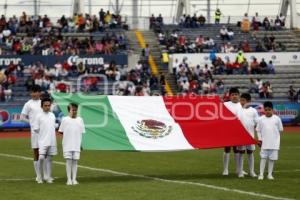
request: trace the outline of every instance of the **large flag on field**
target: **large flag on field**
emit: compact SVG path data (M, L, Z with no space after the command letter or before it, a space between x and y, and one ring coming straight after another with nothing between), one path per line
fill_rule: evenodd
M228 146L234 146L250 144L254 144L255 142L240 122L224 105L218 97L205 96L189 97L179 97L145 96L141 97L133 96L88 96L81 94L70 94L56 93L52 95L58 105L64 114L67 115L67 105L71 102L79 104L79 109L78 114L83 118L86 128L86 133L83 137L82 148L90 150L126 150L149 151L167 151L186 150L204 148L216 148Z

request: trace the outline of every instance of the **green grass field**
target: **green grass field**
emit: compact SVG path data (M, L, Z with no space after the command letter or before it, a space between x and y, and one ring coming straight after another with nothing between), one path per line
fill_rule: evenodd
M266 179L262 181L248 177L241 179L237 178L234 173L233 155L230 163L231 173L228 177L222 177L222 149L186 151L182 152L154 153L128 152L83 151L79 163L82 167L78 169L78 180L80 184L75 186L66 186L66 176L64 163L60 144L58 156L54 157L53 174L56 178L53 184L37 184L34 180L35 176L31 159L30 139L0 139L0 199L11 200L17 199L26 200L70 199L75 200L83 199L87 200L100 199L112 200L117 199L125 200L130 199L156 200L163 199L188 199L203 199L207 200L212 199L232 200L237 199L300 199L300 134L287 134L282 137L279 159L275 164L274 182ZM258 174L259 160L258 151L256 151L256 171ZM247 171L247 162L245 158L245 167ZM58 140L59 145L62 140Z

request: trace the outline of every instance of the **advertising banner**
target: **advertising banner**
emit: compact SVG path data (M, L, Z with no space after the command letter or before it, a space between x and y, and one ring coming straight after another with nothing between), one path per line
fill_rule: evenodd
M267 63L272 59L272 61L275 66L285 66L300 65L300 52L288 52L284 53L280 52L267 52L265 53L244 53L244 55L247 59L248 61L252 61L254 57L255 58L260 62L263 57ZM170 55L170 58L169 71L172 72L172 67L175 62L176 58L180 64L183 60L186 60L186 63L191 67L195 67L199 64L202 69L206 64L210 65L211 64L210 55L209 53L205 53L201 54L174 54ZM217 53L216 55L217 57L221 57L224 62L229 59L232 63L236 60L237 53L231 53L227 54L223 53Z
M284 125L300 125L300 104L298 103L282 102L284 103L273 103L274 107L274 113L280 117ZM264 113L263 108L263 103L252 103L251 106L257 109L258 113L261 115Z
M118 65L127 65L128 63L128 55L124 54L120 54L118 55L95 55L91 56L87 55L80 55L71 56L67 55L61 56L57 56L51 55L47 56L37 55L14 55L0 56L0 67L2 66L3 67L7 66L12 62L15 64L22 63L26 66L39 61L40 62L44 63L45 65L49 67L53 67L56 62L58 61L62 63L67 60L70 65L74 64L78 64L81 62L87 66L97 66L105 64L109 64L112 60L113 61Z
M21 116L22 106L16 106L12 107L0 108L0 127L1 129L12 128L28 128L29 126L29 124L21 121Z

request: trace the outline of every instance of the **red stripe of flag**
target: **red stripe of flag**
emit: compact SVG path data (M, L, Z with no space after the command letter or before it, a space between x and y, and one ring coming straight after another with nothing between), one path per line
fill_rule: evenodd
M228 146L237 146L255 144L256 142L250 135L237 118L224 106L219 97L205 96L187 96L185 97L164 97L165 104L170 114L180 126L188 142L195 148L216 148Z

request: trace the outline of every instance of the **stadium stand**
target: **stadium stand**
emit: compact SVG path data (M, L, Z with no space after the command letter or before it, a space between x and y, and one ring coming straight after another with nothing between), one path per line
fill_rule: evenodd
M144 31L140 33L148 44L156 70L152 68L153 63L149 62L145 55L145 50L139 45L134 31L127 31L128 26L123 22L122 17L102 11L99 12L99 16L79 15L73 19L63 16L54 24L47 15L35 19L23 13L20 18L14 17L6 20L5 15L0 18L2 34L1 32L1 55L91 55L104 54L108 55L123 54L130 52L140 52L141 56L140 61L136 66L127 67L108 63L100 66L86 67L81 64L74 66L66 66L64 62L58 70L56 66L43 66L43 62L40 67L19 65L11 66L9 72L4 70L0 96L3 102L12 99L17 102L23 101L28 97L23 86L29 87L33 84L41 84L45 91L75 91L92 92L100 94L147 95L166 94L164 86L169 83L172 92L181 94L192 92L198 94L204 94L215 93L221 95L230 87L237 86L243 91L248 91L250 78L261 80L269 85L267 95L259 92L265 91L264 84L255 91L254 97L284 99L288 98L288 92L291 84L296 90L300 87L297 77L300 73L298 66L273 66L269 69L268 60L266 61L267 71L262 68L258 60L259 70L251 70L252 64L248 60L250 68L241 66L237 71L234 67L237 63L231 61L232 70L224 60L224 68L214 65L214 67L208 66L201 70L187 68L181 72L179 65L176 76L168 72L167 66L169 61L168 55L174 53L192 53L231 52L236 53L240 51L246 52L289 51L298 51L300 41L298 32L284 28L281 24L276 28L272 20L268 22L259 22L252 18L250 30L245 30L243 23L249 21L247 14L238 24L206 24L204 16L183 16L179 25L164 24L162 16L149 18L151 31ZM76 77L87 72L93 75L82 79L78 86ZM102 83L107 79L109 83L107 87ZM115 83L119 81L124 81L124 83ZM128 82L134 82L133 86Z
M197 17L183 16L179 24L169 24L153 23L151 27L157 36L157 42L160 47L162 57L164 53L172 54L175 53L207 53L218 52L222 53L255 52L295 52L300 50L299 32L284 28L285 19L279 16L275 19L270 20L266 18L260 22L254 17L250 23L247 13L244 17L238 24L210 24L200 23ZM192 93L199 94L208 94L212 93L221 95L226 92L226 88L235 87L239 87L243 93L249 90L249 83L250 78L261 79L263 84L257 90L253 95L256 99L263 98L272 98L283 101L287 99L290 85L298 89L299 85L298 79L300 71L298 66L277 66L268 60L264 62L257 60L257 70L252 60L248 60L247 64L230 61L230 68L223 59L223 65L206 66L203 70L199 66L195 68L191 68L186 64L182 64L181 60L173 69L175 77L175 84L178 90L178 93L184 95ZM243 26L245 21L250 24L247 31ZM178 69L175 75L174 71L176 68Z

